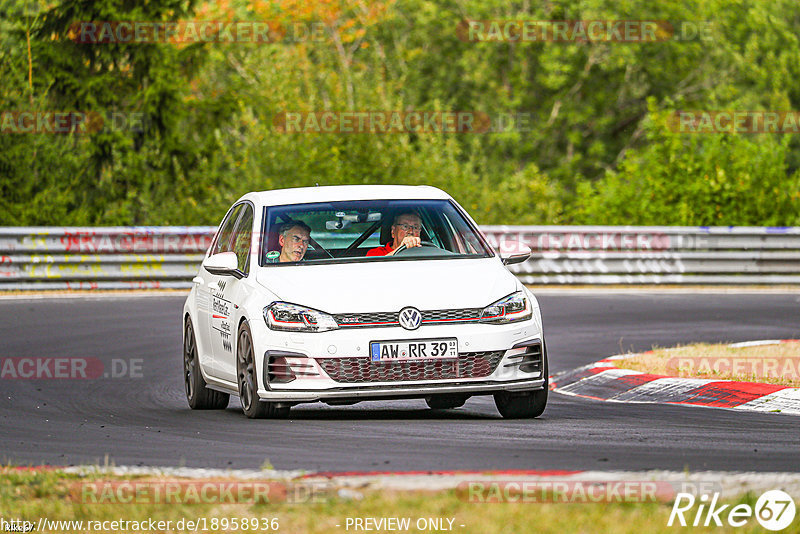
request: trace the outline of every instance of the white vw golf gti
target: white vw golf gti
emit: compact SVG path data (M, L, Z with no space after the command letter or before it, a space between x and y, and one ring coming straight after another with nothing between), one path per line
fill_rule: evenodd
M231 394L239 396L245 414L252 418L285 416L294 404L320 401L337 406L367 400L423 398L431 409L460 408L471 395L492 395L503 417L537 417L545 410L548 392L547 355L538 301L504 266L527 260L531 250L520 244L512 253L496 253L467 213L445 192L428 186L334 186L250 192L237 201L224 217L195 279L183 311L185 392L192 409L225 409Z

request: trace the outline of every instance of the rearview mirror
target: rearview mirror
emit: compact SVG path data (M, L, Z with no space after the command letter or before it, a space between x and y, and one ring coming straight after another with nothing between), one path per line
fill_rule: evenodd
M380 221L383 215L379 212L368 212L349 213L342 211L338 211L334 213L337 218L338 219L326 221L326 230L337 230L349 227L352 223L375 222Z
M237 278L242 278L242 273L238 269L238 260L236 254L233 252L223 252L209 256L203 263L203 267L211 274L225 276L233 276Z
M326 221L326 230L337 230L349 227L351 223L349 220L343 220L332 220Z

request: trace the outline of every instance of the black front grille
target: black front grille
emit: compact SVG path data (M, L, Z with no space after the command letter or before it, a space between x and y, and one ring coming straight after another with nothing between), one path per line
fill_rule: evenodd
M358 383L433 380L486 377L493 373L505 351L493 351L491 352L480 352L460 353L457 359L424 360L418 361L413 360L382 362L373 362L367 357L321 358L316 359L322 368L334 381L342 383Z
M398 316L400 312L372 312L366 313L334 314L334 318L341 328L399 326ZM483 308L469 308L465 309L435 310L422 311L422 324L448 324L477 321L481 315Z
M352 314L334 314L333 316L340 327L358 327L381 326L390 326L398 324L398 313L388 312L376 312L374 313Z
M476 320L480 318L482 312L482 308L473 308L469 309L422 311L423 318L423 322L443 321L452 322L470 320Z

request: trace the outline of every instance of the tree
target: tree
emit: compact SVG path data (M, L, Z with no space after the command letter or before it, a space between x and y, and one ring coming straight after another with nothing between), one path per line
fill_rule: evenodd
M669 114L653 112L646 126L647 145L628 152L618 171L610 171L596 184L583 184L580 188L576 222L588 224L660 225L751 225L788 226L800 224L800 171L789 175L787 159L790 137L776 134L685 134L671 131Z

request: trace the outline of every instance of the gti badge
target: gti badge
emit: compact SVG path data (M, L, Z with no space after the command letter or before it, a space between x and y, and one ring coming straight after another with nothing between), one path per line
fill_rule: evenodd
M404 329L411 330L415 330L421 325L422 319L422 315L420 311L413 307L406 307L399 312L398 320L400 324Z

